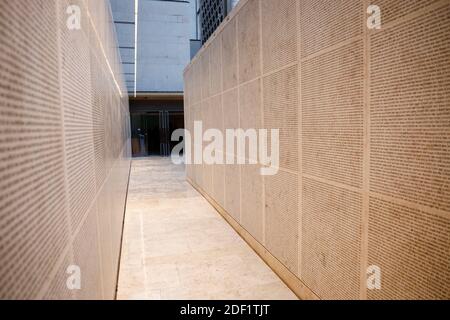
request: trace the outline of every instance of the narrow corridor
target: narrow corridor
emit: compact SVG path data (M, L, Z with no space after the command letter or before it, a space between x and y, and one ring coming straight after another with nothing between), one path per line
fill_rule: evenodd
M133 160L128 195L117 299L296 299L296 297L275 274L222 218L212 206L194 189L185 180L184 166L174 166L169 158L148 158Z

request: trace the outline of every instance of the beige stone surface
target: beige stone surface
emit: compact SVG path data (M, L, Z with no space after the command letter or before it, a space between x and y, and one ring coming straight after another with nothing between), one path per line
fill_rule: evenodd
M223 98L222 111L216 107L215 114L223 113L224 129L253 127L280 130L280 171L275 177L257 178L249 166L225 166L225 201L204 187L201 180L203 168L198 167L197 175L190 175L191 183L232 220L227 220L238 230L245 229L244 235L270 264L286 281L303 299L315 296L324 299L450 299L450 169L450 36L450 0L381 0L376 3L381 9L382 28L374 31L367 28L369 0L242 0L185 69L186 97L194 94L193 77L200 83L204 80L198 70L205 56L218 57L217 47L222 46L221 72L223 80L222 92L218 91L217 75L211 75L215 89L207 99ZM367 268L372 265L380 266L382 273L382 289L374 291L367 289ZM186 102L186 113L196 112L204 101ZM201 111L196 120L206 120ZM284 268L274 268L279 262Z
M277 276L223 219L215 209L196 191L186 182L184 167L173 165L169 159L151 158L133 160L126 214L121 264L119 276L118 299L284 299L296 299L296 297Z
M113 299L115 295L121 236L130 161L128 101L108 0L18 0L0 2L0 127L0 299ZM70 291L65 284L69 276L67 270L70 265L80 266L82 288ZM81 30L69 30L67 24L69 4L79 6L81 17Z

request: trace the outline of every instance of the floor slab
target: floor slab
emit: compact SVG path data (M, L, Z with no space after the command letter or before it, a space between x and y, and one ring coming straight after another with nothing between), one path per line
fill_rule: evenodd
M174 165L168 158L133 159L126 212L117 299L174 299L193 299L240 300L297 299L295 295L222 218L216 210L194 189L186 182L184 166Z

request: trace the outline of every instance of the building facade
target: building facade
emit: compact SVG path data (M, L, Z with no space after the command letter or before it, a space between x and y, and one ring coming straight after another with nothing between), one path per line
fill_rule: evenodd
M183 127L183 70L190 60L190 40L197 38L197 29L195 12L197 3L193 1L117 0L111 0L112 12L117 31L125 78L130 98L130 109L131 117L133 154L137 156L158 155L167 156L170 152L171 146L170 137L173 130Z
M239 0L198 0L197 18L197 22L199 26L201 43L204 44L210 37L236 5L238 4Z

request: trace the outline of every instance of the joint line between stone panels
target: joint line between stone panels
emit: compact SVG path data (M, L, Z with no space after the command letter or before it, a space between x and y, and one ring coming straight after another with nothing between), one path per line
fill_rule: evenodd
M261 74L260 76L255 77L250 80L243 82L235 86L229 88L223 91L223 93L227 93L234 90L238 89L240 86L244 86L253 82L261 78L262 78ZM239 73L239 68L238 71Z
M363 192L361 188L359 188L351 186L331 180L323 178L313 175L305 173L301 175L305 178L318 182L330 185L337 188L344 189L348 191L360 194L364 193Z
M237 15L236 18L236 31L235 33L236 51L237 76L236 74L237 81L237 101L238 123L238 127L240 127L240 87L246 84L240 84L240 63L239 56L240 58L239 49L239 15ZM239 165L239 175L238 179L239 183L239 219L238 223L242 226L242 193L241 182L242 166ZM236 155L235 157L235 161L237 159Z
M93 208L95 207L97 241L98 241L98 249L97 247L100 262L103 267L103 261L101 245L101 233L100 220L98 206L98 200L104 185L106 184L107 180L105 179L104 183L96 192L93 200L89 207L89 209L78 229L76 232L77 236L80 231L82 226L87 219ZM89 50L90 55L94 54L94 56L101 67L100 69L104 77L109 80L111 86L113 86L118 83L114 77L113 70L110 70L111 74L110 74L103 68L102 61L101 57L98 56L97 50L93 51ZM105 299L105 286L103 272L103 268L101 268L100 273L100 278L102 298ZM96 168L95 167L95 160L92 156L91 161L92 168ZM108 178L114 168L115 162L109 170ZM105 57L107 63L107 67L110 67L108 57ZM92 153L94 153L94 147L93 142L91 145ZM89 66L90 74L92 74L91 66ZM95 177L95 170L93 169L93 173ZM91 21L92 25L95 26L92 20ZM122 97L120 89L119 90L120 97L121 95ZM86 6L87 11L90 9ZM75 242L75 234L73 240ZM122 147L121 154L123 150L123 145ZM118 161L116 158L114 162ZM111 95L111 93L108 94Z
M439 216L443 218L450 218L450 212L441 209L430 207L429 206L403 199L390 196L375 192L369 191L369 196L391 203L400 205L412 210L418 210L422 212Z
M260 69L261 75L259 79L258 78L260 90L260 113L261 117L260 121L262 128L265 128L265 122L264 99L264 93L263 70L264 65L263 50L263 25L262 21L263 19L262 6L262 2L260 1L259 9L259 13L260 19L259 18L260 40L260 45L259 49L260 53ZM265 188L266 178L264 175L261 179L262 181L262 198L262 230L262 244L265 248L266 244L266 200L265 196L266 192Z
M279 171L293 175L297 175L298 176L299 174L300 173L286 168L279 167L267 166L263 166L264 168L268 168L277 169Z
M368 231L369 209L369 192L370 188L369 184L370 178L370 98L369 92L370 88L370 42L368 29L366 23L367 9L370 4L370 0L364 0L362 28L363 36L363 69L364 67L363 74L364 75L363 84L364 89L363 94L364 107L363 108L364 121L363 130L363 174L362 178L363 187L362 200L361 233L362 237L361 239L360 284L360 300L367 300L366 279L367 275L366 272L368 261Z
M71 253L71 262L74 259L72 235L72 231L68 199L68 186L67 163L64 151L66 149L65 145L64 122L63 93L63 76L62 59L63 49L61 44L62 38L61 33L63 29L59 27L62 22L62 18L60 13L61 7L59 1L55 5L57 39L58 69L59 95L60 112L61 122L60 129L62 149L61 154L62 155L64 179L64 199L65 221L69 235L67 238L68 243L66 245L60 256L58 257L57 262L51 271L49 279L55 278L57 273L63 262L66 254L69 252ZM42 299L48 291L50 287L50 280L46 280L36 295L38 299ZM71 291L71 297L75 298L74 294Z
M303 140L302 141L303 133L302 120L303 116L302 103L302 85L301 60L301 37L300 8L300 1L296 0L296 23L297 57L298 96L298 113L297 117L298 121L298 166L298 237L298 275L299 279L302 279L302 248L303 240L302 242L303 212Z
M294 61L281 67L274 69L265 73L262 73L262 77L265 78L272 75L276 74L282 71L286 70L290 68L298 65L299 63L298 61Z
M210 99L215 98L219 96L223 94L221 93L217 93L219 94L215 94L209 97L212 98Z
M243 82L240 84L229 88L223 91L223 93L227 93L234 90L238 89L239 86L243 86L253 82L259 79L267 77L277 73L295 66L299 63L297 62L293 62L288 64L280 68L278 68L264 74L261 73L261 75L255 77L250 80ZM212 97L219 95L218 94L215 95L210 97Z
M105 299L105 284L103 280L104 280L103 267L105 265L105 261L103 261L102 248L101 236L101 232L99 212L97 203L98 197L100 194L101 193L97 193L93 202L93 206L95 206L95 216L97 236L98 247L97 251L98 251L100 266L101 266L100 275L100 282L102 295L102 299ZM91 211L88 211L88 215L89 213Z
M213 106L212 85L213 72L212 63L213 56L212 55L212 46L207 47L208 55L207 53L208 64L207 62L208 68L208 77L209 75L208 84L209 87L207 88L208 94L208 99L209 101L207 114L208 116L207 122L208 120L208 128L211 128L211 121L212 117L211 116L213 113L213 109L217 108L217 106ZM214 164L209 167L209 169L211 176L211 189L210 191L211 197L215 197L214 187L215 183L215 171L214 169L216 165Z
M220 101L221 107L220 105L221 117L221 131L223 132L225 131L224 108L224 103L223 99L224 93L224 60L223 49L224 37L222 31L218 34L222 34L221 35L216 37L216 39L220 39L220 55L221 63L220 61L221 68L220 73ZM223 203L223 206L225 206L226 200L226 193L225 189L226 181L226 170L225 166L222 166L222 171L223 175L221 183L222 189L223 189L221 194L223 195L222 199ZM222 156L225 157L224 153Z
M333 52L334 51L342 48L353 43L364 40L364 34L362 34L358 36L355 36L346 40L333 45L314 53L307 56L303 58L301 58L301 63L307 62L322 55ZM364 26L366 25L364 21Z

